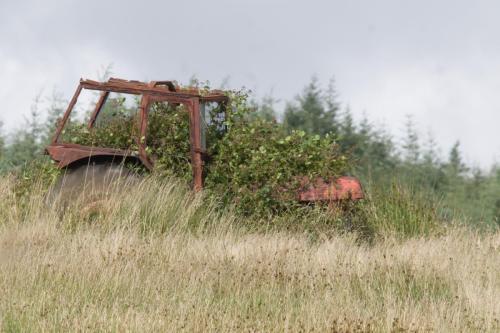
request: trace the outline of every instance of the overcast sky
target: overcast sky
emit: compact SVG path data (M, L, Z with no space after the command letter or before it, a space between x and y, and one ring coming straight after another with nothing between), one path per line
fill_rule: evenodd
M69 98L80 77L95 78L101 67L113 62L113 76L129 79L151 80L170 79L186 82L193 74L217 84L229 76L228 87L237 88L245 86L262 95L272 91L274 97L284 100L292 99L315 73L325 85L331 76L335 77L341 102L349 106L358 119L365 112L369 119L384 124L398 138L404 134L405 115L412 114L423 134L431 131L446 153L454 141L459 139L468 162L486 167L500 156L500 1L470 0L352 0L306 1L278 0L148 1L0 0L0 118L7 128L20 127L34 97L43 89L48 94L54 86Z

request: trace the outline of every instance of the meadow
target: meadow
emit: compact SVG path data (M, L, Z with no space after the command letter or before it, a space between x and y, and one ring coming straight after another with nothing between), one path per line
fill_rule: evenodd
M357 231L327 226L320 216L302 228L292 226L305 222L292 216L248 222L229 208L222 211L200 194L195 195L174 181L161 183L148 179L136 185L136 191L115 190L91 204L81 200L61 208L47 202L44 190L33 188L28 199L15 196L15 179L5 176L0 181L0 328L3 332L55 331L138 332L154 331L183 332L498 332L500 328L500 233L496 230L473 229L455 221L434 221L438 227L413 228L422 221L430 221L417 201L404 209L401 201L396 203L399 210L391 209L389 199L378 205L370 197L361 209L368 215L372 236L368 239Z

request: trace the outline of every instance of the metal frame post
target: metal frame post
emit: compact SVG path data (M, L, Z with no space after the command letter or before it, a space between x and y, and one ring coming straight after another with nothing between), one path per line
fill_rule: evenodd
M200 191L203 187L203 179L202 175L203 169L202 163L201 134L200 111L200 103L198 98L192 98L189 104L190 122L190 131L191 151L192 157L193 177L194 191Z
M52 144L53 144L57 143L62 130L66 123L75 105L82 90L82 84L79 84L68 106L62 119L57 126L55 134L52 139Z

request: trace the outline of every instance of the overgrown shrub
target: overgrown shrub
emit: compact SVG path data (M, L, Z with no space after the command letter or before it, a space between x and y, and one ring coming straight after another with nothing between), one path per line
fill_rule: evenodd
M148 133L146 139L146 150L155 161L155 172L162 177L168 177L173 176L190 182L192 179L191 155L189 135L189 117L188 113L183 106L174 106L157 103L155 103L150 110L148 117Z
M133 148L136 143L131 135L131 130L133 128L133 121L130 119L117 119L109 123L106 127L102 127L89 130L85 124L73 122L67 126L63 134L63 141L69 143L75 143L88 146L98 146L122 149L126 149Z
M15 173L14 191L16 197L21 203L28 202L33 199L32 194L40 192L35 188L46 190L55 182L60 173L60 169L56 167L55 162L46 157L40 156L39 158L28 163L27 163Z
M231 103L225 107L225 119L215 117L221 112L221 108L208 108L210 122L207 123L207 150L209 158L205 166L205 176L207 192L224 204L235 203L241 214L264 216L299 208L296 198L300 183L305 176L312 180L318 177L329 179L340 175L347 170L347 157L341 154L339 147L332 136L309 135L302 131L294 131L287 133L281 124L256 118L251 116L252 109L247 102L248 94L244 91L228 91ZM156 103L149 110L148 133L145 139L148 153L155 161L156 172L162 175L173 176L190 181L192 177L189 135L189 121L188 114L183 106ZM89 130L85 125L74 122L66 129L64 135L71 142L86 145L127 149L136 149L135 137L137 120L119 103L115 103L117 107L114 118L108 120L105 125L101 125Z
M245 214L249 215L253 214L264 215L268 213L275 213L299 207L297 200L297 191L304 176L313 179L320 177L327 179L337 176L346 171L347 161L346 157L341 154L333 139L329 135L322 138L318 135L308 135L301 131L294 131L288 135L279 124L260 120L248 121L242 119L232 125L227 135L218 143L217 152L213 161L208 167L206 181L207 188L222 196L224 201L237 203L238 209Z

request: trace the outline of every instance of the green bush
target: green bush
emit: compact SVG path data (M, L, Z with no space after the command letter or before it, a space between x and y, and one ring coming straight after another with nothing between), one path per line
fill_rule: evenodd
M191 155L189 135L189 117L188 113L183 106L172 107L157 103L159 104L154 104L148 116L148 132L146 140L147 151L155 161L155 172L162 177L168 177L173 176L188 181L192 181Z
M124 97L118 97L116 98L109 98L100 112L92 129L89 129L86 121L72 119L67 123L62 132L62 141L68 143L74 143L89 146L98 146L121 149L136 149L137 126L137 120L135 116L137 112L137 107L130 108L125 105L126 102ZM139 104L138 99L135 104Z
M206 187L221 196L225 202L235 202L240 212L249 215L253 214L264 215L268 213L275 213L299 207L297 200L297 191L303 176L313 179L320 177L327 179L340 175L347 170L347 158L341 154L332 137L326 136L322 138L318 135L308 135L301 131L293 131L289 134L278 124L261 120L248 121L242 119L232 125L229 132L217 145L217 153L212 163L208 165L206 181Z
M33 193L38 193L37 188L40 189L47 190L55 181L60 174L60 170L53 161L46 157L41 157L23 165L15 174L16 178L14 190L17 200L22 203L29 203L33 198Z

